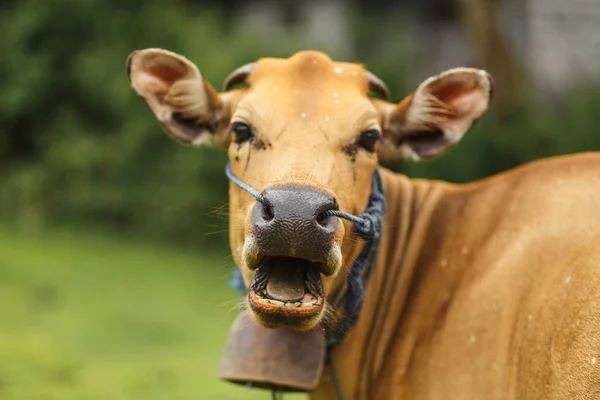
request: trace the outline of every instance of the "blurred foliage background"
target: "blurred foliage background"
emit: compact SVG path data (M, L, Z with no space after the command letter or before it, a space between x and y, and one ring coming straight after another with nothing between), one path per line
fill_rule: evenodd
M322 1L228 1L4 0L0 4L0 224L0 295L3 326L0 330L0 398L241 398L225 386L207 389L216 374L219 352L236 307L235 293L225 290L231 263L227 257L225 152L179 147L164 135L153 117L129 87L125 71L125 59L135 49L158 46L184 55L197 64L206 78L218 89L230 70L263 56L288 56L299 50L314 47L337 59L363 63L388 84L397 102L431 74L459 65L487 67L497 79L495 105L455 150L440 160L421 164L395 163L386 166L411 176L462 182L479 179L541 157L600 149L600 90L596 72L600 66L600 8L584 0L571 1L568 13L555 1L524 0ZM104 343L94 335L101 329L118 331L111 345L86 347L76 340ZM54 305L51 312L13 306L39 297ZM130 385L118 368L130 368L149 378ZM73 382L92 385L78 393L68 391ZM584 58L573 52L586 46L595 50ZM153 364L152 353L166 363L165 371ZM48 379L30 372L48 367ZM232 307L215 311L216 305L233 300ZM103 378L109 381L114 390L101 389ZM36 392L18 392L36 382ZM98 361L108 353L115 365ZM556 34L564 41L542 42ZM122 285L124 291L114 295L114 284ZM193 254L182 260L179 255L185 249ZM131 351L147 357L132 360ZM548 25L555 16L562 25ZM189 272L172 272L187 265ZM589 68L580 71L574 61ZM166 387L153 381L157 375ZM195 388L178 392L180 386Z
M161 47L183 54L198 64L204 76L217 88L227 74L238 66L262 56L287 56L303 48L320 48L335 57L346 56L352 61L362 62L387 82L397 102L428 75L419 72L411 60L411 46L420 45L406 36L403 20L390 21L384 10L367 12L356 6L348 16L353 37L344 39L350 51L334 42L319 43L303 40L303 32L264 36L247 24L238 23L228 14L232 8L227 4L216 7L196 1L153 2L105 0L3 1L0 16L0 43L5 59L0 65L0 219L31 231L57 224L100 227L206 249L225 242L226 234L209 234L226 229L226 220L215 212L226 204L227 183L223 176L224 152L179 147L164 136L157 123L128 85L124 65L130 51L147 47ZM588 80L583 87L571 87L560 93L561 102L550 105L534 96L526 78L525 84L511 90L509 111L493 109L452 153L438 161L417 165L390 164L391 168L414 176L462 182L478 179L540 157L599 148L600 136L595 133L600 121L600 90ZM496 97L506 94L505 85L496 88ZM381 50L381 40L388 45Z

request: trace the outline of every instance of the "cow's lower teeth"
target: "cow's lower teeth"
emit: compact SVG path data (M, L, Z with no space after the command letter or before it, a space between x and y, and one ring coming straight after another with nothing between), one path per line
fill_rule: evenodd
M262 303L269 303L277 306L281 306L289 308L294 308L311 307L317 305L318 300L315 296L310 296L310 298L303 301L295 302L284 302L277 300L269 298L265 290L261 290L263 291L256 292L257 300Z

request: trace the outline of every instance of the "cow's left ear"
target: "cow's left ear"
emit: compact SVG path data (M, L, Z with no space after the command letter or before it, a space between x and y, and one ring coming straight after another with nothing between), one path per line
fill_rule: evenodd
M379 157L383 160L406 158L416 160L437 158L451 148L467 133L474 123L487 109L492 94L493 82L491 75L482 70L470 68L455 68L425 80L414 93L408 96L397 105L380 102L376 105L381 114L384 139L379 149Z

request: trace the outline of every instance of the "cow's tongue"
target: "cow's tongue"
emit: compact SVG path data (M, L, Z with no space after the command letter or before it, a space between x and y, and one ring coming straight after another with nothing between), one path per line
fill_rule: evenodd
M271 265L268 274L268 281L266 287L266 291L269 298L284 302L297 302L301 300L305 293L306 269L294 260L290 260L283 265Z

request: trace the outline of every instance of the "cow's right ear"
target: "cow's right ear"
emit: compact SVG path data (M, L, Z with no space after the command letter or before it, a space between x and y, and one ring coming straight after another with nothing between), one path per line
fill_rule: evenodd
M214 89L202 76L197 67L183 56L161 49L146 49L133 52L127 59L127 72L132 87L143 100L154 114L166 133L181 143L189 145L204 145L223 148L227 146L229 142L228 131L230 102L227 96L221 96Z

